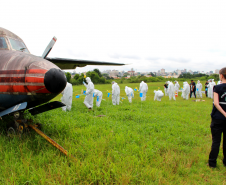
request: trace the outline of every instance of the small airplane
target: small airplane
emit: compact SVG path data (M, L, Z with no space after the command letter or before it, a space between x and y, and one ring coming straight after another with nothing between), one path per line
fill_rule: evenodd
M60 58L49 58L47 57L55 43L57 39L56 36L52 39L41 57L37 56L31 54L22 39L15 34L5 29L0 27L0 117L10 114L13 114L17 125L17 129L25 125L21 121L25 110L27 110L33 115L64 106L64 104L60 102L48 102L64 90L67 82L66 77L62 69L74 69L77 67L83 67L87 65L113 65L120 66L126 64L120 63L115 63L95 61Z

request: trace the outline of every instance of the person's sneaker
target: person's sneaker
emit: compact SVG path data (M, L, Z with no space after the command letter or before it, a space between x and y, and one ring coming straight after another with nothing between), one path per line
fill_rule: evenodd
M207 166L211 168L216 168L216 166L214 167L209 165L209 163L207 163Z

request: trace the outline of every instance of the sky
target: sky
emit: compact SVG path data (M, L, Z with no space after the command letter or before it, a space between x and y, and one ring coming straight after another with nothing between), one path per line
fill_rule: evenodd
M48 57L56 57L102 61L111 62L118 62L128 64L124 66L88 66L81 68L76 68L76 72L82 72L92 70L98 67L101 71L109 69L123 70L126 71L132 68L136 71L143 72L150 72L157 71L163 68L167 71L173 71L177 69L185 69L195 71L211 71L225 67L226 55L226 1L210 0L149 0L145 1L141 0L115 0L113 1L101 0L90 1L86 0L41 0L37 1L25 0L8 0L1 2L0 21L0 27L7 29L21 37L32 54L41 56L46 47L49 43L53 36L57 36L57 41Z

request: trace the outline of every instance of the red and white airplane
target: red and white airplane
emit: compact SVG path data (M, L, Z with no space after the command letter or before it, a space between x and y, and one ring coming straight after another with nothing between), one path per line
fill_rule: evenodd
M62 69L74 69L77 67L83 67L87 65L125 65L121 63L114 63L95 61L73 59L57 58L49 58L47 57L57 39L54 36L53 38L43 53L42 57L36 56L31 54L22 39L13 33L3 28L0 28L0 117L10 113L16 112L20 114L25 110L28 109L31 114L36 114L63 106L63 104L59 102L53 102L47 103L61 92L62 92L66 85L66 78Z

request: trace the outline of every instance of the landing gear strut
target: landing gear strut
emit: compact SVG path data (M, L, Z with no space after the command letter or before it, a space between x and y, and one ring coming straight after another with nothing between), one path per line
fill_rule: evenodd
M17 135L20 137L25 132L29 132L29 128L33 129L35 131L41 136L44 138L50 143L58 149L67 156L69 155L67 150L66 150L61 146L49 137L42 132L41 130L42 126L40 123L34 124L33 125L33 121L28 119L24 119L24 117L23 113L15 112L14 115L14 122L9 125L7 132L7 136L11 138ZM71 158L72 156L75 160L74 156L70 155Z

